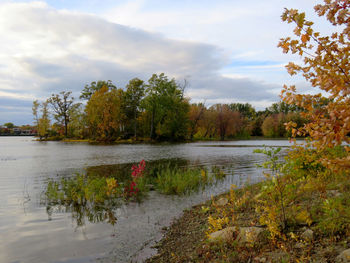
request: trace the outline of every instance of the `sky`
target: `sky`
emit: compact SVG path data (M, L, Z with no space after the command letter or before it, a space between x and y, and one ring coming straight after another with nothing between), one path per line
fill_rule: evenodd
M34 100L45 101L51 94L70 90L77 99L85 85L98 80L111 80L118 88L124 88L129 80L136 77L147 81L153 73L164 73L170 78L175 78L180 84L187 80L186 96L190 97L192 102L203 102L207 105L218 103L248 102L258 109L263 109L278 101L283 84L293 85L306 92L312 89L301 77L290 77L284 67L290 61L300 61L299 57L283 53L277 45L280 38L292 35L293 26L282 22L280 17L285 7L298 9L306 12L308 18L317 22L320 31L328 26L313 13L313 6L321 1L307 0L249 0L180 0L176 1L164 0L60 0L32 1L0 0L0 125L10 121L17 125L32 124L33 120L31 108Z

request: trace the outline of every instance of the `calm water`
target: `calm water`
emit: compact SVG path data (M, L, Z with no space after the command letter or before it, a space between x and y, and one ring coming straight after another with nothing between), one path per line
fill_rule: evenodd
M252 183L263 179L261 173L255 165L263 161L265 157L252 151L264 145L279 146L290 146L288 141L279 140L216 142L205 142L169 145L120 145L106 146L83 143L37 142L30 137L0 137L0 262L121 262L140 261L155 252L151 247L161 236L161 229L170 224L173 218L180 215L183 209L210 199L211 196L227 191L231 184L241 185L247 181ZM117 222L114 226L104 222L87 223L79 228L69 212L56 211L49 217L44 206L40 201L48 180L71 175L92 166L132 163L136 163L143 159L150 161L175 158L186 160L192 165L203 165L209 167L215 165L221 166L228 175L224 180L198 193L182 197L162 195L152 191L142 203L130 203L116 209Z

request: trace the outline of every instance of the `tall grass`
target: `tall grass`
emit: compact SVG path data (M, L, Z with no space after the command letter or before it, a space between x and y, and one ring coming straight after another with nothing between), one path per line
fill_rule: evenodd
M187 194L191 192L200 188L203 188L210 178L209 178L206 170L198 168L189 168L185 169L175 168L170 168L168 167L158 171L156 180L156 184L157 188L161 193L166 194Z
M155 182L157 190L164 194L175 194L179 195L188 194L192 192L197 190L202 189L207 185L213 183L217 180L223 179L226 175L222 170L217 167L214 168L210 174L206 169L197 167L193 168L186 168L170 167L168 166L158 170L157 173Z

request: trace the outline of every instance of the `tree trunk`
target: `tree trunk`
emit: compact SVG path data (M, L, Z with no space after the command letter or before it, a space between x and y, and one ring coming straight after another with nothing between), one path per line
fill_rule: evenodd
M150 138L153 139L154 139L154 119L155 111L153 107L152 112L151 123Z
M68 125L68 119L65 115L64 119L65 137L67 137L68 131L67 127Z
M134 136L136 140L137 134L137 113L135 109L134 114Z

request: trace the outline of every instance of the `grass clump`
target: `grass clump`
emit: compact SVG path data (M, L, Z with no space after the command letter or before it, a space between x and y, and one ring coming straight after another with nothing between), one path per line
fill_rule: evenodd
M202 187L202 188L207 184L210 179L206 170L198 168L178 169L172 169L168 167L168 168L159 171L157 175L156 182L156 186L158 190L162 193L167 194L184 194L189 193Z
M225 178L226 174L218 167L213 168L210 174L207 169L203 168L195 167L186 168L170 167L166 167L157 171L155 183L157 188L161 193L170 195L175 194L179 195L188 194L194 191L205 188L206 185L211 184L218 180Z

